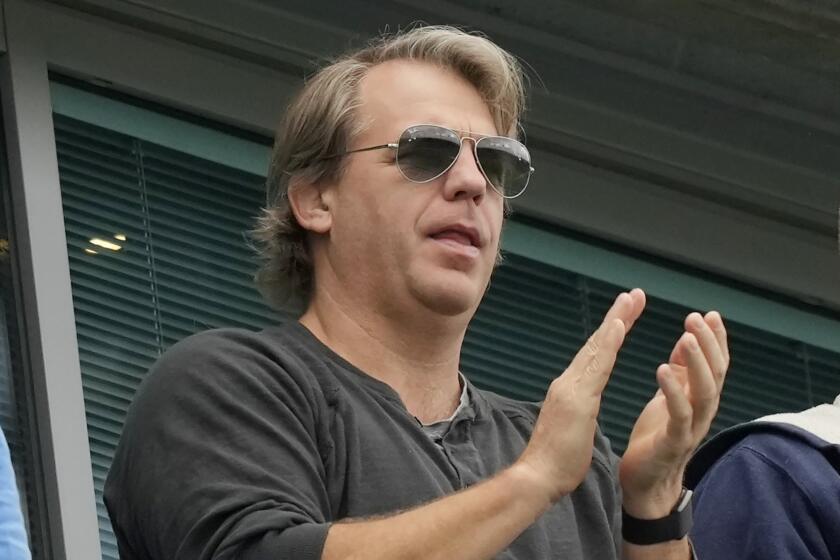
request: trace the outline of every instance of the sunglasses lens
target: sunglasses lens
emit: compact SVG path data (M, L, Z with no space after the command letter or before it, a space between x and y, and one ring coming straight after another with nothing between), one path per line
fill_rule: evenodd
M476 147L478 161L487 179L497 192L507 198L513 198L519 196L526 188L532 171L529 154L524 145L515 140L502 137L489 137L478 140Z
M409 127L400 137L397 153L397 165L406 178L415 182L427 182L439 176L447 170L458 157L460 150L460 138L451 130L442 127L427 125Z

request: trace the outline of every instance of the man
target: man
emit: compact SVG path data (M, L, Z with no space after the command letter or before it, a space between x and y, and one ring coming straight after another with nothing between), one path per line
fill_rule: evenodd
M825 404L797 413L776 414L725 430L703 445L692 460L687 473L687 483L696 487L694 516L697 524L692 534L700 556L722 560L764 560L803 559L826 560L840 558L840 394L832 404Z
M645 305L640 289L619 295L604 321L563 374L553 382L542 405L518 402L476 389L458 371L461 343L497 262L506 198L522 194L532 170L528 151L515 138L524 101L521 71L514 58L486 39L449 28L426 27L380 41L321 70L291 103L278 135L268 184L278 192L262 219L259 234L265 261L260 280L274 299L284 286L306 304L300 321L258 333L227 330L198 334L174 346L156 365L133 403L104 493L124 560L192 558L292 559L531 559L690 558L682 483L684 466L714 417L728 361L725 329L718 313L688 316L686 330L656 374L661 388L640 416L620 465L595 424L601 397L621 343ZM622 503L627 517L622 541Z

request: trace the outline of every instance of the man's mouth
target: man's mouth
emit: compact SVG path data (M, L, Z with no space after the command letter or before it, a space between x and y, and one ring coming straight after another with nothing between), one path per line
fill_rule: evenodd
M467 246L472 246L476 245L472 241L469 236L459 232L451 231L444 231L432 236L432 238L441 241L447 241Z
M480 254L481 241L477 230L464 226L454 226L444 228L436 232L429 236L436 241L445 245L463 255L471 257L476 257Z
M481 238L477 229L468 226L456 224L457 225L447 226L431 234L431 237L437 240L448 240L454 243L467 246L472 246L477 248L481 248L483 244Z

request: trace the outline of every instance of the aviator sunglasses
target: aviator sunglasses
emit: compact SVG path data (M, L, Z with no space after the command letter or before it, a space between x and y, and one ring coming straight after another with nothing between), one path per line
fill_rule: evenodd
M528 150L522 143L511 138L467 133L435 125L421 124L408 127L401 135L397 142L351 150L339 155L382 149L396 149L396 165L403 176L411 182L420 183L429 182L443 175L453 166L460 154L463 141L467 139L473 142L474 155L479 167L487 182L504 198L511 199L520 196L525 190L534 170Z

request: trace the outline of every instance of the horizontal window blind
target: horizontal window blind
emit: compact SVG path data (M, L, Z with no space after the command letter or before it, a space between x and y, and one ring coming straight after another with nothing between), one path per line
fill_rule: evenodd
M263 198L263 179L62 116L55 115L56 137L76 322L103 558L118 558L116 544L102 500L103 486L131 399L150 366L169 345L194 332L224 326L259 328L277 320L262 303L251 282L255 264L244 237Z
M462 369L478 386L522 399L541 400L553 378L562 373L593 330L597 328L616 295L630 287L615 285L567 271L509 252L493 277L490 288L469 329L464 343ZM833 400L840 388L840 354L828 351L735 322L727 321L732 361L720 409L711 433L733 424L780 411L794 411ZM659 364L667 361L673 346L683 331L683 320L692 309L649 296L645 311L625 342L605 393L599 422L618 453L623 451L636 418L656 390L655 371Z

